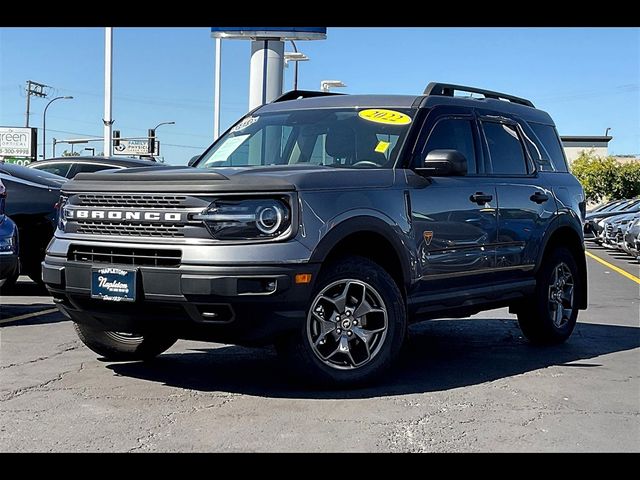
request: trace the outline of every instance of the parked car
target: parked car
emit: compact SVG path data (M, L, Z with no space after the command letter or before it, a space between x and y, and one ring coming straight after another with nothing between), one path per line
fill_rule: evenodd
M624 233L623 248L628 254L636 258L640 263L640 215L637 215L634 220L629 223Z
M294 91L254 110L233 125L189 167L162 166L154 169L80 174L63 187L60 224L44 261L43 278L59 309L72 319L80 339L91 349L108 360L145 360L160 354L180 338L254 345L273 344L302 378L336 386L351 386L377 378L391 367L405 341L408 323L435 318L462 317L506 305L516 314L523 334L535 344L555 344L565 341L573 331L580 310L587 307L587 278L582 226L586 206L583 189L568 167L553 119L526 99L476 88L432 82L421 95L341 95Z
M18 254L19 250L18 243L18 231L15 224L5 213L5 206L7 194L5 186L0 179L0 288L12 285L17 280L19 273L19 261Z
M6 188L5 212L17 225L20 244L19 256L21 273L27 275L36 282L41 282L41 263L44 258L47 245L52 237L56 227L57 213L56 206L60 196L60 188L68 179L50 173L12 164L0 163L0 179Z
M155 167L163 164L155 161L123 157L76 156L67 156L32 162L28 166L35 169L45 171L71 179L79 173L88 173L100 171L108 169L120 169L138 167Z
M620 214L609 217L602 220L602 231L599 237L599 242L606 248L618 250L618 249L622 250L622 245L624 233L628 224L635 219L638 213L620 213Z
M640 199L636 198L634 199L626 199L608 206L600 211L596 211L586 214L583 224L583 229L585 240L594 241L601 244L603 231L604 221L609 218L622 214L633 213L640 212Z

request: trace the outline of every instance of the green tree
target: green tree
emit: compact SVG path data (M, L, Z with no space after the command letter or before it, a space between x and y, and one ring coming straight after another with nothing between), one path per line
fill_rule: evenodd
M80 156L80 153L75 151L73 152L66 150L64 150L62 154L63 157L72 156Z
M585 151L576 159L572 162L571 167L572 172L580 182L585 190L585 194L588 200L598 202L606 199L610 200L622 198L629 198L640 194L640 162L633 161L628 163L622 164L612 157L603 157L596 155L591 151Z

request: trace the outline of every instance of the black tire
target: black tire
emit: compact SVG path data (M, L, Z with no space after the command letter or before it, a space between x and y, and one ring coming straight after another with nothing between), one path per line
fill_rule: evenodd
M569 250L563 247L557 247L545 256L543 263L536 276L536 287L534 296L520 308L518 314L518 322L525 337L534 344L548 345L561 343L568 339L576 324L578 312L577 303L577 296L580 291L583 279L579 276L579 272L575 259ZM558 268L570 272L573 282L570 314L566 315L562 312L560 321L554 320L553 302L549 298L560 289L554 287L554 273ZM564 295L562 302L565 307L569 302ZM566 284L561 290L566 291Z
M298 378L313 385L335 388L361 386L379 378L390 369L400 350L406 335L406 314L404 298L393 278L379 265L364 257L350 256L339 260L323 268L314 290L303 326L298 332L283 339L275 346L287 363L286 367L294 372ZM323 335L318 333L316 343L323 336L324 341L319 343L332 350L339 345L344 335L349 346L348 358L344 355L345 366L334 366L333 356L331 365L321 359L313 348L325 348L313 345L313 323L318 324L318 317L312 314L311 310L314 306L321 307L316 302L321 292L328 288L331 293L331 288L342 289L341 282L345 284L344 293L348 299L342 320L333 322L337 328ZM367 307L377 307L355 318L363 301L354 301L356 294L368 299ZM337 327L339 322L342 327L346 319L354 323L343 330ZM363 331L370 335L371 344L362 340ZM345 294L353 292L353 296Z
M15 292L15 289L17 281L19 276L19 272L17 270L12 276L6 279L4 284L0 287L0 293L6 294L10 294Z
M177 340L177 338L164 335L152 335L136 336L97 329L83 324L74 323L74 327L80 339L87 347L107 360L114 361L126 361L149 360L159 355L171 347Z

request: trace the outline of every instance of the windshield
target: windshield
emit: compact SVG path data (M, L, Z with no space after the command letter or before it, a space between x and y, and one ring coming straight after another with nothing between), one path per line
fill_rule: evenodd
M238 167L257 167L269 165L293 166L308 165L319 165L335 167L368 168L392 168L404 139L409 129L414 111L406 109L389 110L385 109L311 109L261 114L258 112L241 120L211 148L203 156L197 164L197 168Z

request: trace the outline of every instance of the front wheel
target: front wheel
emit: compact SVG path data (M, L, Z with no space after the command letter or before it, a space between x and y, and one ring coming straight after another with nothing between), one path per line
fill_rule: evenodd
M377 264L363 257L347 257L329 265L319 279L303 327L298 333L287 338L278 347L292 369L296 370L301 378L310 379L317 384L333 386L353 386L363 384L379 377L390 368L402 345L406 330L406 318L404 300L397 285L391 276Z
M88 348L110 361L123 361L150 360L170 348L178 339L171 336L159 334L150 335L152 334L139 335L102 330L83 324L74 323L74 327L80 339Z
M571 334L576 324L578 312L576 294L580 289L580 278L574 257L568 249L561 247L552 251L545 259L536 277L536 288L534 296L518 313L518 319L522 332L532 343L543 344L554 344L564 342Z

